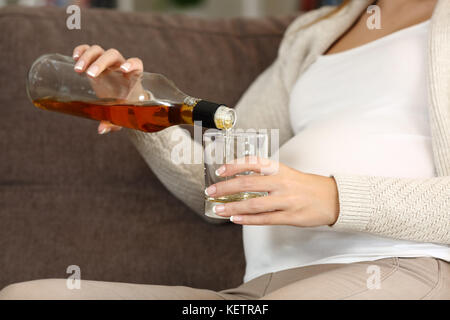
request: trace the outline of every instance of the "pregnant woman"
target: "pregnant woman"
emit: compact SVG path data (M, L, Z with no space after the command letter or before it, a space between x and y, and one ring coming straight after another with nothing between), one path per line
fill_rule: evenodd
M218 292L196 288L83 281L81 290L67 290L65 280L41 280L11 285L0 292L0 298L101 299L450 299L450 0L353 0L345 2L337 8L327 7L303 15L291 24L284 37L277 60L254 82L237 106L239 128L271 128L280 129L279 170L264 176L242 177L219 183L208 188L205 193L215 197L245 191L268 191L269 196L217 206L215 212L243 226L245 254L247 264L244 283L239 287ZM171 137L172 128L159 133L130 132L132 140L153 170L170 190L198 213L203 214L202 170L199 166L175 165L170 161ZM104 50L98 46L81 45L74 49L75 69L95 77L108 67L119 67L124 73L144 69L140 59L125 60L117 50ZM217 173L225 176L248 170L261 171L261 165L224 165ZM367 28L373 13L366 9L375 3L381 11L381 28ZM120 129L108 123L100 123L99 134Z

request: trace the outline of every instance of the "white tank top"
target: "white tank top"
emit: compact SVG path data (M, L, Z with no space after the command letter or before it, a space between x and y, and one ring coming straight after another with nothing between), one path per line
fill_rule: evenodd
M322 175L344 174L412 178L427 178L435 176L428 116L427 69L427 53L428 34L430 23L428 21L399 31L365 45L340 53L320 57L298 80L290 95L290 119L295 136L279 149L279 162L303 172ZM244 282L264 274L307 265L369 261L391 257L417 257L430 256L450 261L450 250L449 246L390 239L363 233L337 232L328 227L304 228L285 226L244 226L243 236L247 266Z

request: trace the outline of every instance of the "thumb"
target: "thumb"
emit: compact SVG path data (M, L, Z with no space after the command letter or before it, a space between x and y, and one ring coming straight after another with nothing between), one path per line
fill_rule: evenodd
M117 131L121 129L123 127L117 126L107 121L101 121L99 126L98 129L98 133L100 134L104 134L108 133L112 131Z

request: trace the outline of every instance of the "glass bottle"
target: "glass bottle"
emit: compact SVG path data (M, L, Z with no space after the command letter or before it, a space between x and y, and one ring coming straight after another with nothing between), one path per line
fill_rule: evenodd
M78 73L74 71L75 61L70 57L57 54L48 54L40 57L35 61L29 71L27 81L27 93L34 105L42 109L59 112L81 117L97 120L105 120L120 126L147 132L156 132L174 125L191 124L200 120L202 126L207 128L228 129L232 128L236 121L236 114L234 110L224 105L195 98L187 95L179 90L172 81L160 74L134 71L126 75L119 71L106 70L94 79L85 73Z

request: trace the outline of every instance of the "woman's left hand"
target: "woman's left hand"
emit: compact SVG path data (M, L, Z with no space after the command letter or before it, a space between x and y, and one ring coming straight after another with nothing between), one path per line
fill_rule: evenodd
M236 160L232 163L223 165L215 172L222 177L230 176L247 171L266 174L264 175L253 175L239 176L230 180L217 183L207 188L205 193L209 196L214 198L243 192L268 192L268 196L250 199L242 201L216 205L214 209L217 215L230 218L233 223L245 225L287 225L303 227L313 227L327 225L333 225L337 220L339 213L338 191L335 178L303 173L276 162L267 159L247 158L245 162Z

